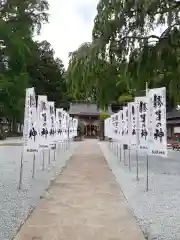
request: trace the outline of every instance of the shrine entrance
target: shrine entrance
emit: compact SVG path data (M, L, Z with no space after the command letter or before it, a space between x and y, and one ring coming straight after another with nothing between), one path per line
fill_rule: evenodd
M92 124L89 124L85 125L84 133L84 137L95 138L98 136L99 130L99 126L97 125Z

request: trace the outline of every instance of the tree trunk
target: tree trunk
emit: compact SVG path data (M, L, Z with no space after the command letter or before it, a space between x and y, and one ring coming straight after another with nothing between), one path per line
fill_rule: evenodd
M12 124L12 131L13 133L17 133L17 124L16 119L17 118L13 117Z

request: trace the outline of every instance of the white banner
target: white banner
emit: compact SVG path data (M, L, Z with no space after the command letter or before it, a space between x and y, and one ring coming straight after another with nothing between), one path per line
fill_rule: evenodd
M114 113L111 117L111 132L113 140L116 139L116 117Z
M23 139L23 146L24 152L28 152L29 153L34 152L38 152L38 124L36 103L36 99L35 95L34 88L30 88L26 89L25 108L24 120Z
M77 133L78 127L78 119L74 118L73 119L73 136L75 137L79 134Z
M47 100L47 96L38 95L38 116L39 140L39 146L42 148L48 148L49 146L49 134L50 128L49 123L50 125L49 116L49 108Z
M107 131L108 123L108 119L105 119L104 124L104 136L107 137L108 137L108 129Z
M123 137L124 135L123 139L123 143L125 144L129 144L129 138L128 123L128 107L123 107Z
M62 116L62 136L63 142L66 138L66 113L63 109Z
M129 132L129 137L130 141L129 142L131 146L131 148L135 148L137 147L137 143L136 126L136 121L137 113L136 104L133 102L129 103L128 104L128 118L129 118L128 122L129 128L128 126Z
M72 132L73 130L72 135L74 137L78 136L77 135L78 121L78 119L77 118L73 118L72 121Z
M108 136L109 138L113 138L114 135L113 134L112 119L112 116L108 118L107 131Z
M113 114L111 117L111 138L113 138L114 140L115 136L115 117Z
M104 127L104 131L105 137L110 138L111 138L111 125L110 127L111 118L110 117L106 119L105 122Z
M113 135L114 135L113 139L115 140L119 140L118 129L118 125L119 117L118 113L115 113L112 117L112 119L113 123L112 121L113 129Z
M109 119L108 126L108 132L109 138L112 138L113 137L113 133L112 122L112 115Z
M122 110L120 110L120 112L121 118L120 116L121 125L120 130L121 128L120 132L121 130L121 139L122 143L124 143L125 137L125 129L124 131L125 124L124 111Z
M61 108L62 109L57 108L56 111L56 140L57 142L62 141L63 141L63 132L62 128L64 127L62 127L63 123L63 119L62 121L63 117L63 109Z
M148 137L149 143L149 153L153 155L167 156L167 140L166 119L166 91L165 87L162 88L150 89L148 93L149 107L149 116L148 127L149 133Z
M141 150L147 150L148 148L148 98L146 97L137 97L136 96L135 101L137 108L137 140L138 148Z
M49 101L48 104L49 105L50 119L49 118L50 122L50 126L49 137L49 143L53 145L55 144L56 140L56 119L54 102Z
M122 134L123 128L123 110L121 110L118 112L119 118L118 116L119 121L118 128L118 133L119 139L122 144L123 140L123 136Z
M72 139L73 137L73 118L71 117L69 117L69 139Z
M64 111L63 112L63 136L64 140L67 140L68 138L68 122L69 118L68 117L68 113Z
M116 140L120 140L119 131L119 122L120 124L119 120L120 116L119 117L119 112L115 114L115 128Z
M118 116L117 129L117 137L118 141L121 141L122 137L121 136L121 117L120 110L117 114Z

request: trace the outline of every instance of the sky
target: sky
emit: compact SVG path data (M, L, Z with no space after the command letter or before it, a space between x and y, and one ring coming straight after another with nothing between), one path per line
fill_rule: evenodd
M96 14L96 8L99 0L49 0L50 9L49 12L50 15L49 20L49 24L44 25L42 28L41 35L34 38L40 40L46 40L50 42L55 52L55 57L59 57L63 62L66 69L68 66L69 59L68 57L69 53L77 49L82 43L91 41L92 30L93 26L94 18ZM157 28L153 33L159 35L164 29Z
M99 0L49 0L50 9L49 13L50 15L49 20L49 24L44 25L42 29L41 34L38 38L35 39L42 40L46 40L51 43L52 46L55 51L55 56L60 58L63 62L67 69L68 63L68 54L76 49L84 42L92 41L91 40L92 31L94 18L96 14L96 7Z

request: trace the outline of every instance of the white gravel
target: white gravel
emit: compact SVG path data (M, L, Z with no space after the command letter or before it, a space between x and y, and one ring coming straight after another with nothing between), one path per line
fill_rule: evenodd
M124 153L121 149L121 162L120 159L120 150L117 158L117 148L115 147L117 143L114 143L114 148L110 150L108 142L99 142L102 151L124 194L131 207L133 210L138 222L144 233L147 239L152 240L158 239L159 240L180 240L180 152L176 152L172 150L169 150L169 158L153 157L149 157L149 191L146 192L146 153L138 153L139 167L139 181L136 180L136 166L137 164L135 151L131 150L130 170L129 167L129 151L125 150L125 163L124 160Z
M20 226L24 221L27 217L31 211L36 205L46 189L55 177L62 169L66 164L67 160L71 157L74 150L79 143L77 142L72 142L69 150L64 150L61 148L56 153L56 159L54 162L54 152L55 151L51 150L51 162L49 166L48 161L48 155L49 153L46 149L45 156L45 169L43 170L42 164L43 160L42 156L42 152L37 154L36 159L36 170L34 180L32 177L33 157L27 154L24 159L23 177L23 181L21 190L18 190L19 174L20 170L21 148L20 146L0 146L0 240L10 240L14 238Z

